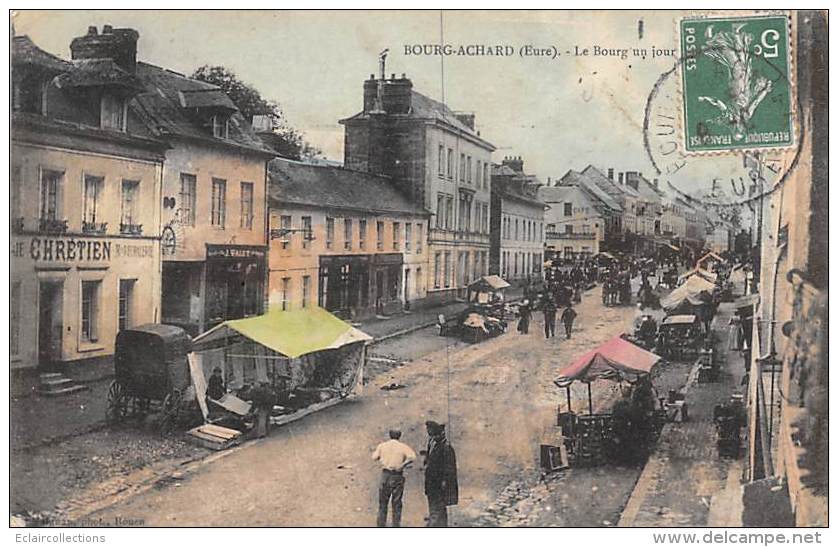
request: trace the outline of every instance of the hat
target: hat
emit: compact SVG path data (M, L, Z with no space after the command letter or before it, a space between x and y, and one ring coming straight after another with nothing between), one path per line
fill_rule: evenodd
M445 425L431 420L425 422L425 424L430 434L437 434L443 432L445 428Z

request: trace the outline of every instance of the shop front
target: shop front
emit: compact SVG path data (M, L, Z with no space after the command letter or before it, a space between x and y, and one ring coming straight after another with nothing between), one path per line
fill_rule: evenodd
M160 316L159 280L160 258L158 242L152 238L90 237L65 234L21 233L12 235L11 244L12 263L10 301L10 360L12 368L39 368L43 370L64 370L71 362L75 364L85 361L105 361L113 355L115 338L118 331L138 324L158 321Z
M361 318L376 314L389 314L401 311L403 304L403 255L399 253L382 253L371 255L344 255L320 256L319 271L319 305L342 318Z

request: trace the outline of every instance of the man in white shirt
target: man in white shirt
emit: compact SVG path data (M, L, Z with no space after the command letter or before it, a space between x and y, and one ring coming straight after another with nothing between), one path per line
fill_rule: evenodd
M400 527L403 494L405 481L403 472L416 458L415 452L408 446L400 441L401 431L394 429L389 431L389 440L378 445L372 455L373 460L378 461L382 467L382 473L379 488L379 508L377 526L382 527L386 526L388 508L388 504L392 504L392 519L393 527Z

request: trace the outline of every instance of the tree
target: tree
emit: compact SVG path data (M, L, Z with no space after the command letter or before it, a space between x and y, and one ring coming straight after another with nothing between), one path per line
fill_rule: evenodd
M261 115L268 116L271 120L273 129L271 133L266 135L260 134L268 144L283 157L294 159L312 158L320 155L321 151L304 140L303 134L289 125L278 102L265 99L255 88L239 79L235 73L225 67L204 65L196 70L191 77L217 86L225 92L239 109L242 115L249 121L255 116Z

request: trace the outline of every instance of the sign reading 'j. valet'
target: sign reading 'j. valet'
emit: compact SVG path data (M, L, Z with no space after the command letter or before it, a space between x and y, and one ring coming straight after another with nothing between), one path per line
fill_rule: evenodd
M11 257L22 258L27 257L36 262L75 262L79 263L100 262L109 262L113 258L145 258L153 256L153 246L149 243L138 244L134 243L120 243L111 241L95 239L83 239L68 237L32 237L11 242Z
M694 152L783 147L793 145L793 103L790 68L789 18L781 16L750 16L726 18L684 19L679 26L682 57L684 133L686 151Z

